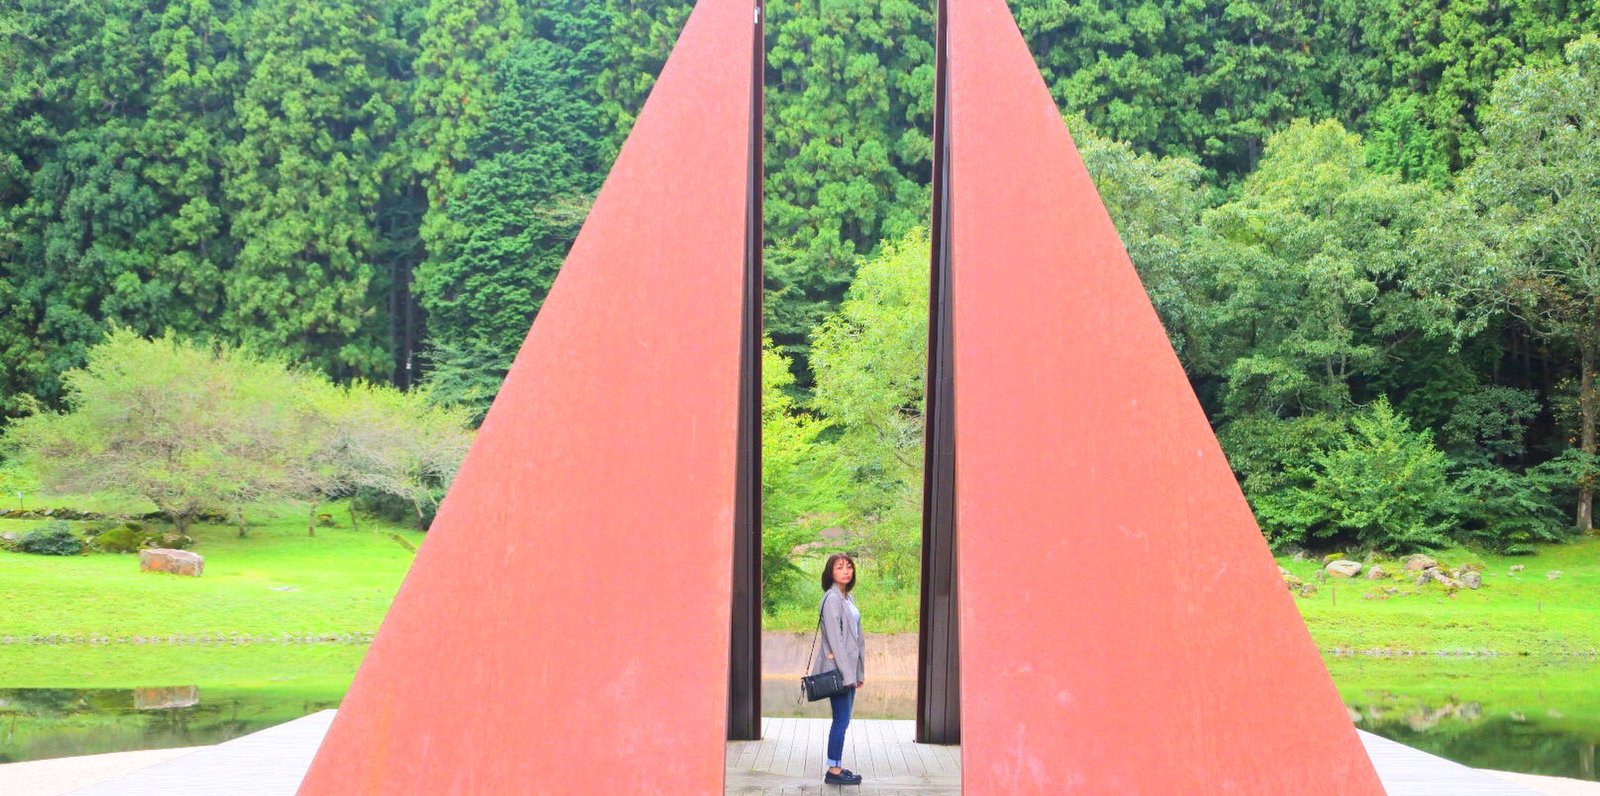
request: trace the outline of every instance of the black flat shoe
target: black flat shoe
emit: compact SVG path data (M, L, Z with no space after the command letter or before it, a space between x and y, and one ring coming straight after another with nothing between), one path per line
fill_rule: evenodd
M861 776L843 768L839 774L834 774L830 772L825 772L824 784L845 785L854 785L859 784L863 781Z

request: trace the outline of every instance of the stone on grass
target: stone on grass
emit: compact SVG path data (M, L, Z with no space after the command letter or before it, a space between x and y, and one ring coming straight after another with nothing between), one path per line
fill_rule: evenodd
M1368 580L1373 580L1384 579L1390 577L1390 573L1381 566L1375 564L1368 569L1365 578Z
M1559 570L1551 570L1546 572L1546 576L1548 580L1553 580L1558 578L1562 576L1563 572Z
M1482 577L1480 573L1470 569L1461 576L1461 582L1469 589L1476 590L1480 588L1482 584Z
M140 551L140 567L142 571L166 572L179 575L198 577L203 573L204 560L202 556L190 551L160 548L152 548Z
M1440 566L1436 560L1429 556L1421 554L1415 554L1406 558L1404 562L1404 569L1408 571L1423 571Z
M1520 564L1516 564L1509 567L1509 571L1513 573L1520 572L1526 569L1525 565Z
M1345 559L1340 559L1328 563L1325 568L1328 574L1338 577L1353 578L1361 572L1362 568L1362 564L1358 562Z

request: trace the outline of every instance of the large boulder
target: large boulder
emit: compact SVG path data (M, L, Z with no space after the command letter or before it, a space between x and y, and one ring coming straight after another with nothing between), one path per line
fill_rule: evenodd
M191 551L162 548L153 548L140 551L140 571L168 572L173 574L198 577L203 573L204 560L202 556Z
M1340 559L1329 562L1326 566L1325 569L1328 574L1336 577L1353 578L1361 572L1363 565L1358 562L1346 559Z
M1390 573L1381 566L1375 564L1368 569L1365 579L1372 580L1384 579L1390 577Z
M1482 584L1482 576L1478 571L1470 570L1461 575L1460 581L1469 589L1476 590L1480 588Z

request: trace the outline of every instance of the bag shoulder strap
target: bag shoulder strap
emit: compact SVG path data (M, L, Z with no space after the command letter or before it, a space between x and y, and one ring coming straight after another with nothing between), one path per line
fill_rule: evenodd
M814 656L822 622L823 610L827 595L825 594L823 600L823 604L819 604L817 627L814 633L813 639L807 660L807 673L810 674L810 669L814 661Z

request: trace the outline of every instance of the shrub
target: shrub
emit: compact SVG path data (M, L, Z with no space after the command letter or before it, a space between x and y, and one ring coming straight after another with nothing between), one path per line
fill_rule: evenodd
M1430 431L1412 431L1408 419L1394 411L1382 397L1351 418L1351 428L1332 449L1315 457L1309 470L1311 486L1291 488L1284 497L1284 507L1317 538L1396 552L1447 545L1446 532L1460 498L1446 477L1446 455L1434 445Z
M52 521L23 535L16 545L18 552L45 555L56 555L60 556L77 555L83 552L84 544L71 530L65 521Z
M1539 541L1557 541L1563 537L1567 527L1565 518L1551 497L1551 478L1540 472L1519 474L1495 467L1467 469L1456 478L1456 488L1462 495L1460 535L1462 541L1469 541L1504 554L1526 554L1534 552L1531 543Z
M194 544L194 539L186 534L174 531L164 531L148 529L141 523L130 522L90 537L88 544L92 549L112 553L132 553L142 549L153 548L186 549Z
M120 553L130 553L139 550L140 533L124 527L117 527L89 537L90 546L103 552Z
M1309 510L1296 496L1298 490L1309 489L1315 480L1315 474L1306 464L1329 451L1345 431L1345 422L1340 418L1324 414L1312 414L1293 418L1280 418L1269 415L1251 415L1232 421L1221 430L1218 437L1252 507L1260 527L1269 544L1276 548L1284 548L1305 543L1309 529L1320 518L1320 512Z

